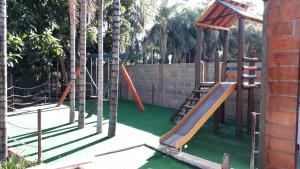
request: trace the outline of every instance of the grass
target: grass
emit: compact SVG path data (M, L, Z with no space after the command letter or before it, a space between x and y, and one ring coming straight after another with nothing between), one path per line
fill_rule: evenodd
M219 134L213 134L213 123L211 119L204 125L192 139L188 142L183 151L218 163L222 163L223 153L230 153L230 160L232 168L240 169L249 168L249 152L250 140L246 133L244 139L239 140L234 137L235 129L233 121L228 120L223 124L221 126ZM169 121L170 118L176 110L174 109L145 104L145 112L140 112L135 102L125 100L119 101L118 114L118 122L153 134L159 136L161 136L171 129L175 125ZM150 159L149 165L152 164L156 167L156 163L162 165L168 163L168 157L159 154ZM86 108L87 113L92 114L96 114L96 101L88 101ZM109 104L105 101L104 108L104 117L105 119L109 118Z

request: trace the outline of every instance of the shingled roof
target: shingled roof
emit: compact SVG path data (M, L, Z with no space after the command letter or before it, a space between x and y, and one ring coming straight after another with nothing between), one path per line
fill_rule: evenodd
M262 23L262 17L261 17L257 15L253 14L248 10L249 6L232 0L216 0L203 15L202 14L196 23L196 26L201 26L205 28L208 28L216 30L227 30L240 18L244 18L258 23Z

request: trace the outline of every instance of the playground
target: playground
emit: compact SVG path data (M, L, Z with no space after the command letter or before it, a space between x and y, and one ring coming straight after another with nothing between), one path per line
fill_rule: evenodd
M111 169L188 169L192 168L211 169L294 169L300 166L300 74L300 23L299 2L295 0L287 1L265 1L258 3L251 0L209 0L161 1L143 0L123 1L85 0L45 1L41 3L33 3L29 1L12 1L0 0L0 169L94 169L98 168Z
M83 164L94 161L101 164L104 160L99 155L115 151L146 144L154 148L159 148L158 141L159 137L165 133L173 127L173 123L169 120L176 109L167 108L145 104L145 112L141 113L137 107L135 102L131 101L121 100L119 104L118 128L116 137L112 138L107 138L105 133L99 135L95 134L96 116L94 115L86 119L86 126L83 130L79 130L75 124L67 124L69 109L67 104L57 108L55 104L51 104L43 106L38 106L22 109L8 114L8 141L10 149L31 159L37 159L37 135L35 130L36 126L36 110L41 108L43 116L42 119L43 136L42 134L43 163L61 167L74 164L74 158L77 164ZM221 128L220 135L214 135L212 130L213 122L209 121L191 141L187 145L183 151L192 155L200 157L217 163L221 163L223 158L223 152L227 152L231 154L231 163L234 168L246 168L249 163L249 138L246 137L241 140L235 139L234 132L234 125L232 121L226 122ZM132 158L122 158L128 153L119 156L114 152L116 160L120 166L124 165L121 161L125 160L129 163L137 166L129 166L129 168L193 168L192 166L149 148L146 147L135 150L133 154L139 154ZM104 131L108 126L108 114L109 105L105 101L104 108L104 118L103 123ZM96 105L96 101L87 101L87 114L91 113L95 114ZM23 128L19 128L19 126L27 126ZM134 158L141 156L141 159ZM146 149L148 153L142 150ZM17 128L14 124L18 124ZM226 147L222 146L226 143Z

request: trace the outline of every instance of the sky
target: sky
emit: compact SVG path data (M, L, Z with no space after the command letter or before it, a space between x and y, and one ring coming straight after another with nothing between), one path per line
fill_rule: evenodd
M210 4L215 1L213 0L169 0L169 5L171 6L177 3L182 3L186 5L187 6L196 7L200 7L204 5L207 6L207 4ZM263 1L261 0L236 0L234 1L241 2L251 2L256 6L251 10L254 12L258 14L263 14Z

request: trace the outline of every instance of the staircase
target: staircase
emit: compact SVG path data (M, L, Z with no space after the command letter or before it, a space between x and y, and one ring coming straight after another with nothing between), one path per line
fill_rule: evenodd
M202 82L193 90L190 96L188 96L184 102L179 108L176 113L172 116L171 121L175 122L173 123L178 123L194 106L195 104L199 102L199 101L210 89L214 84L213 82Z

